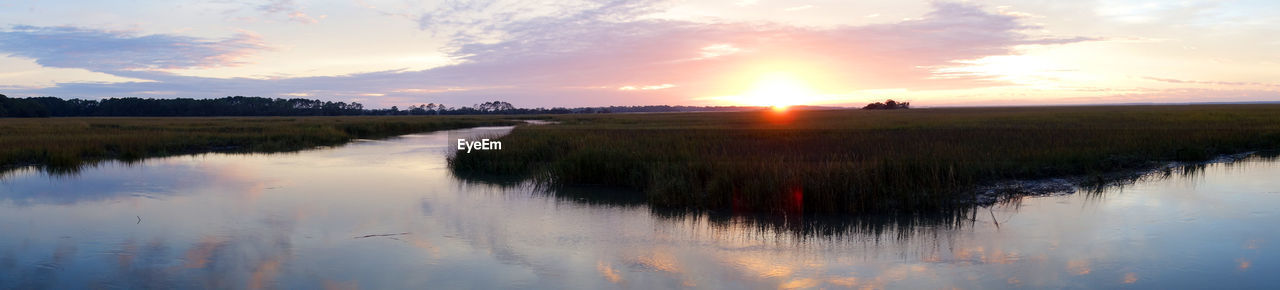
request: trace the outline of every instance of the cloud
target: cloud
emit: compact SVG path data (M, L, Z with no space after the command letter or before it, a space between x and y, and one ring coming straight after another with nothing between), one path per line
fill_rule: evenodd
M451 38L453 43L457 46L473 43L489 43L512 40L513 28L531 23L574 22L574 26L601 21L628 22L641 15L658 12L667 5L665 0L598 0L558 1L553 3L513 0L454 1L446 1L415 18L421 29L439 35L445 35ZM559 27L544 27L548 32Z
M1280 84L1271 83L1253 82L1220 81L1208 81L1186 80L1168 78L1150 77L1143 77L1143 79L1167 83L1184 84L1210 85L1231 86L1254 86L1265 87L1280 88Z
M671 88L676 86L672 84L662 84L660 85L654 85L635 87L637 86L624 86L617 89L620 90L625 91L644 90L658 90Z
M281 14L285 15L292 21L304 24L313 24L319 21L300 10L293 0L271 0L265 4L258 6L257 9L268 15L272 15Z
M1221 102L1225 103L1238 102L1250 102L1265 101L1274 102L1280 99L1280 91L1274 90L1240 89L1175 88L1169 89L1138 89L1131 93L1126 93L1064 98L1048 100L1052 103L1073 104L1104 103L1190 103Z
M445 78L465 76L483 76L487 82L511 84L520 87L573 87L643 82L700 83L681 87L687 90L667 90L674 94L694 95L710 93L710 88L721 85L712 83L708 76L727 75L746 68L771 62L795 63L824 72L829 82L858 82L870 86L893 87L961 87L990 85L990 80L975 78L932 79L934 67L955 65L957 60L977 59L985 56L1013 54L1016 46L1064 44L1092 40L1084 37L1054 38L1035 38L1021 32L1037 27L1021 23L1019 17L986 12L975 4L935 3L934 10L920 19L887 24L825 28L807 28L765 23L703 23L667 20L646 20L612 21L608 19L629 19L616 13L581 13L565 18L539 18L515 22L491 29L507 37L505 41L462 44L454 54L462 56L463 64L429 71L424 74Z
M715 44L701 48L701 58L713 58L721 56L734 54L739 52L742 50L730 44Z
M799 6L791 7L783 9L784 11L788 11L788 12L805 10L817 7L813 5L801 5L803 6Z
M336 76L266 80L235 78L223 79L181 76L152 71L123 71L114 74L155 81L111 84L65 83L38 93L65 96L88 95L127 95L142 92L178 92L185 96L263 95L306 94L339 98L368 94L386 94L367 103L372 106L424 102L468 104L497 99L528 106L563 106L685 103L747 85L732 77L757 70L780 69L805 70L820 83L854 86L863 89L911 87L916 90L992 86L994 81L979 76L935 78L936 69L987 56L1015 54L1017 46L1065 44L1093 40L1085 37L1041 38L1023 32L1038 27L1024 23L1019 16L988 12L978 5L936 2L932 11L920 18L893 23L822 28L801 27L772 23L722 22L712 23L644 18L664 6L660 2L614 1L543 7L488 1L484 2L454 2L418 18L419 28L452 38L448 52L459 62L453 65L420 71L389 71ZM37 43L36 48L3 47L51 65L114 69L225 65L237 57L263 47L257 39L242 37L216 41L162 35L149 37L174 40L160 43L186 43L188 49L168 51L165 44L147 53L110 42L150 42L155 40L106 32L65 28L86 36ZM93 56L80 55L45 52L64 48L67 41L104 42L115 49L87 49ZM21 41L38 40L40 35L58 35L43 28L31 28L18 34ZM640 90L617 90L634 84L680 84L662 89ZM203 56L181 64L170 56L177 54ZM95 62L106 59L109 65Z
M0 31L0 51L14 56L33 59L42 66L64 68L82 68L99 72L137 71L202 68L239 65L239 59L267 47L260 37L254 34L243 32L226 39L212 40L166 34L136 35L128 32L110 31L71 27L51 27L15 26L8 30Z

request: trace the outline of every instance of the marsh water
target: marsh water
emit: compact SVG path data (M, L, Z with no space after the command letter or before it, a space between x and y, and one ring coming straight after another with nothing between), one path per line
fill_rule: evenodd
M1086 288L1275 288L1280 285L1280 163L1254 159L1205 166L1199 170L1151 178L1097 192L1026 198L945 217L796 217L781 219L657 211L631 199L593 199L592 189L551 193L528 186L501 186L455 178L445 164L453 136L500 134L511 128L494 127L410 135L384 140L363 140L342 146L282 154L208 154L151 159L131 164L107 162L67 175L51 175L34 169L9 172L0 182L0 288L299 288L303 289L682 288L988 288L1021 287Z

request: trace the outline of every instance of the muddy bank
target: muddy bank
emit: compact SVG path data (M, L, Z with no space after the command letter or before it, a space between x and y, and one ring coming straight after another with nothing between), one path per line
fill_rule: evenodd
M1257 151L1252 151L1243 153L1222 155L1206 161L1198 162L1165 162L1144 169L1123 171L1097 175L1083 175L1038 179L1016 180L1007 180L981 186L971 192L973 198L964 202L966 204L985 206L1020 197L1035 196L1051 196L1073 194L1079 191L1086 191L1097 192L1112 186L1121 186L1144 180L1155 178L1165 178L1175 175L1194 173L1206 165L1218 163L1230 163L1255 157L1265 157ZM1267 155L1274 158L1274 151Z

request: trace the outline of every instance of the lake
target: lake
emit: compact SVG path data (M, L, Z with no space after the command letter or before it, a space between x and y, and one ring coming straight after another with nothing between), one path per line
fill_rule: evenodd
M150 159L135 163L105 162L71 175L50 175L34 169L9 172L0 182L0 288L301 288L305 289L504 288L597 289L606 288L998 288L1015 287L1088 288L1280 288L1280 229L1280 163L1256 158L1148 178L1097 192L1026 198L963 212L930 216L816 216L776 218L673 212L649 208L625 191L587 188L549 192L521 184L497 184L454 177L445 163L459 136L495 136L511 130L508 126L409 135L385 140L361 140L343 146L280 154L206 154ZM598 199L601 190L616 198Z

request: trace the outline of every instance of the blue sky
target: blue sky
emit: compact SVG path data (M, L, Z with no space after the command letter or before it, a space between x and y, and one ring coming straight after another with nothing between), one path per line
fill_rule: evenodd
M146 1L125 3L92 1L0 1L0 92L10 96L109 97L217 97L231 95L310 98L361 102L374 107L428 103L466 105L501 99L523 107L670 104L697 105L763 105L780 104L855 105L883 98L906 99L920 106L1161 102L1280 101L1280 26L1273 18L1280 10L1276 1L768 1L374 1L275 1Z

